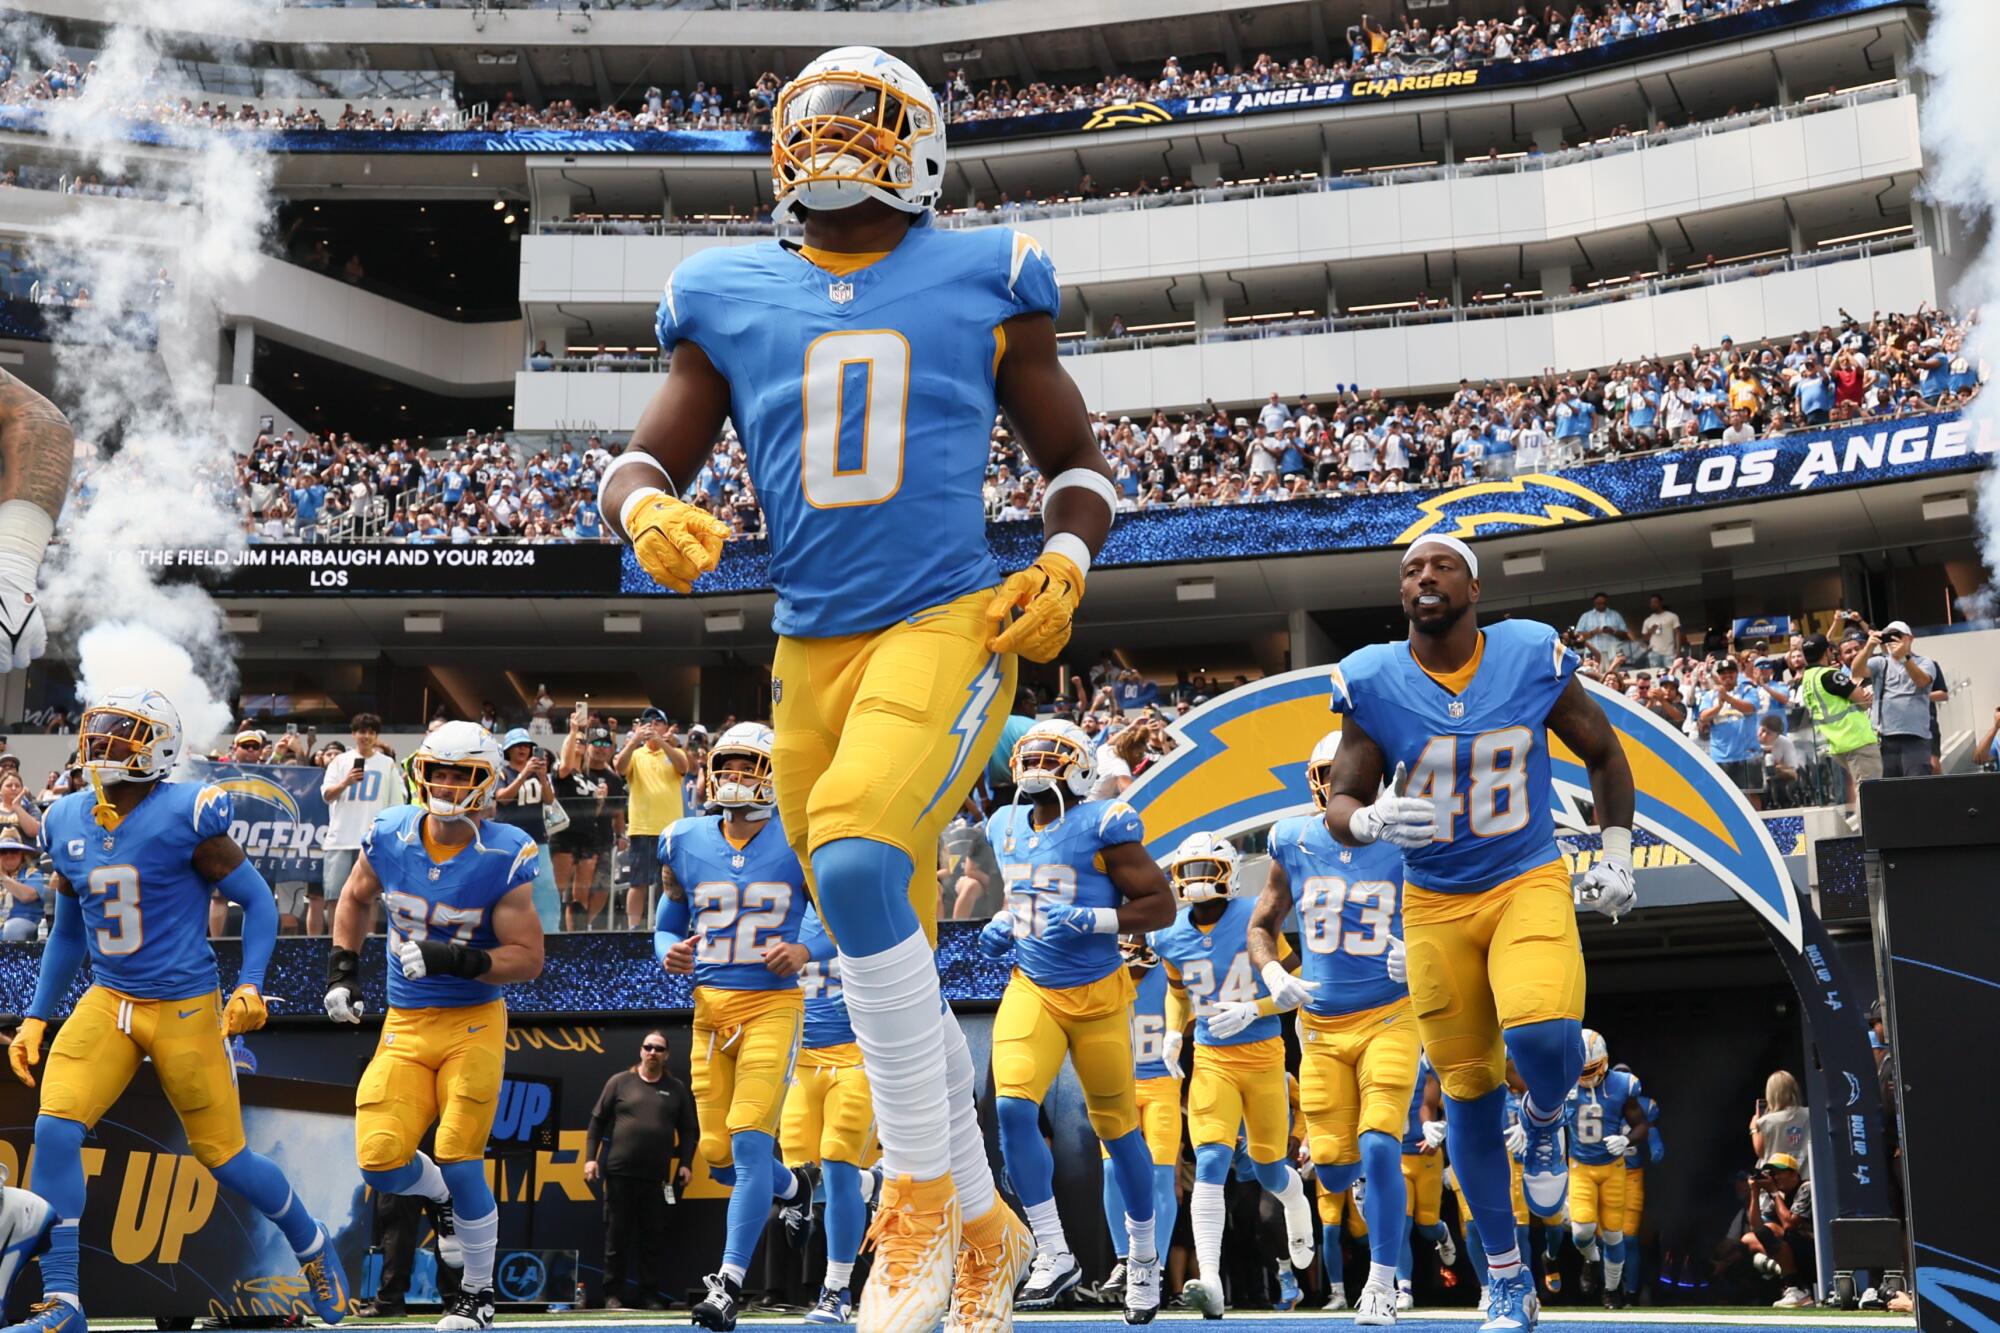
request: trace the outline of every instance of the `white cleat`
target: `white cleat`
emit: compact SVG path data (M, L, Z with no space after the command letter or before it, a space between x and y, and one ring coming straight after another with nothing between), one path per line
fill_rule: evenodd
M1447 1224L1443 1235L1436 1247L1438 1260L1442 1268L1448 1269L1454 1266L1458 1257L1457 1246Z
M1182 1290L1182 1301L1187 1308L1201 1314L1204 1319L1220 1320L1223 1316L1224 1306L1223 1296L1219 1284L1212 1287L1198 1278L1187 1281Z
M1410 1308L1402 1302L1407 1298L1407 1293L1399 1293L1387 1287L1372 1282L1364 1286L1355 1306L1354 1324L1365 1326L1392 1327L1396 1324L1399 1310Z
M1157 1315L1161 1301L1161 1262L1156 1258L1151 1264L1129 1259L1125 1277L1124 1300L1124 1320L1129 1325L1142 1325L1151 1323Z
M1330 1294L1322 1309L1327 1312L1339 1312L1346 1311L1349 1307L1343 1283L1337 1280L1332 1284Z
M949 1175L923 1183L904 1175L885 1180L879 1205L867 1238L875 1250L874 1266L857 1309L854 1326L863 1333L908 1333L912 1330L934 1330L943 1322L952 1301L954 1271L961 1240L961 1212Z
M1407 1312L1414 1308L1413 1291L1408 1287L1399 1285L1394 1294L1395 1309L1399 1312Z

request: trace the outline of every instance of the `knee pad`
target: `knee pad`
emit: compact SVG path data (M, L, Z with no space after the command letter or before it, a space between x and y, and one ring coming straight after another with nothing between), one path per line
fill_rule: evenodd
M1210 1143L1198 1146L1195 1151L1195 1174L1197 1182L1205 1184L1222 1185L1227 1181L1234 1154L1231 1145Z
M1363 1164L1359 1161L1345 1164L1315 1165L1315 1174L1323 1190L1334 1197L1343 1194L1362 1176Z
M1139 1119L1135 1111L1127 1109L1129 1102L1124 1106L1113 1104L1097 1104L1086 1098L1087 1117L1094 1133L1101 1140L1108 1143L1124 1138L1139 1128Z
M810 856L818 893L818 904L830 931L840 940L842 952L858 957L886 951L922 929L908 895L913 866L910 856L899 848L870 839L850 837L827 842Z
M364 1175L394 1173L411 1163L411 1155L403 1135L390 1126L365 1132L357 1143L357 1161ZM395 1193L401 1191L388 1187L385 1192Z
M716 1167L729 1167L733 1161L730 1136L724 1131L718 1130L701 1133L698 1143L698 1150L703 1160L710 1164L712 1173Z
M366 1183L379 1194L401 1194L410 1188L421 1175L421 1170L413 1160L398 1166L382 1168L363 1167L361 1172Z
M1570 1226L1572 1237L1579 1247L1587 1246L1593 1242L1597 1233L1597 1228L1594 1223L1572 1222Z
M1601 1233L1601 1239L1605 1245L1615 1247L1623 1244L1625 1239L1624 1232L1607 1230Z

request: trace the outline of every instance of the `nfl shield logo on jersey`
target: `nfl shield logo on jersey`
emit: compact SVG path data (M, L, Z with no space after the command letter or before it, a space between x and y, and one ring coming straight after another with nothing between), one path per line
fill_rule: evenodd
M843 305L851 302L855 294L855 289L852 283L845 281L837 281L829 284L828 293L829 298L833 303Z
M1448 705L1447 712L1454 719L1465 717L1466 707L1462 701L1453 700Z

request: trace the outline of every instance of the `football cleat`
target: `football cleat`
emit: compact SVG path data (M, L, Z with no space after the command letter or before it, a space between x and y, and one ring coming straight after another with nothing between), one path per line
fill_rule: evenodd
M1481 1325L1481 1333L1527 1333L1535 1328L1539 1317L1539 1300L1533 1289L1531 1280L1525 1268L1513 1276L1493 1280L1487 1320Z
M1012 1328L1017 1287L1035 1252L1032 1234L1007 1205L998 1201L984 1216L964 1225L945 1333L1003 1333Z
M708 1293L691 1310L691 1322L719 1333L727 1333L735 1328L740 1304L740 1287L732 1280L719 1274L711 1274L703 1278Z
M1181 1295L1181 1300L1184 1306L1201 1314L1205 1319L1218 1320L1223 1319L1224 1305L1223 1296L1219 1283L1212 1287L1197 1277L1184 1284Z
M1328 1312L1337 1312L1346 1311L1349 1307L1343 1283L1337 1280L1332 1283L1328 1297L1322 1309Z
M793 1178L793 1195L780 1206L779 1215L783 1223L787 1241L793 1249L804 1250L810 1242L813 1230L813 1197L815 1181L807 1168L788 1168Z
M1562 1278L1560 1273L1552 1261L1545 1271L1543 1277L1543 1284L1548 1293L1552 1296L1561 1294L1563 1285Z
M1161 1284L1162 1262L1157 1259L1151 1263L1132 1262L1126 1266L1123 1296L1125 1322L1129 1325L1150 1324L1157 1315L1161 1301Z
M1298 1282L1290 1265L1282 1262L1278 1266L1277 1274L1279 1289L1279 1295L1272 1308L1280 1312L1289 1312L1297 1307L1302 1297Z
M1457 1261L1458 1255L1457 1245L1447 1225L1436 1247L1438 1261L1442 1270L1449 1273ZM1452 1281L1447 1279L1446 1285L1455 1285Z
M35 1303L30 1308L27 1318L21 1323L6 1329L3 1333L87 1333L86 1319L81 1309L59 1298L48 1298Z
M493 1329L494 1301L492 1290L479 1292L462 1291L444 1300L444 1313L435 1326L439 1333L453 1333L457 1331L480 1331Z
M1394 1305L1396 1310L1400 1312L1412 1310L1414 1306L1413 1288L1407 1284L1399 1283L1394 1293Z
M1596 1263L1586 1259L1581 1267L1579 1275L1579 1291L1586 1298L1599 1296L1601 1289L1601 1283Z
M346 1315L350 1294L347 1279L332 1240L324 1225L319 1225L320 1247L310 1258L301 1261L301 1274L305 1281L307 1297L315 1312L323 1322L337 1325Z
M1060 1254L1040 1253L1034 1258L1027 1281L1015 1298L1015 1308L1022 1310L1040 1310L1053 1308L1081 1283L1081 1269L1073 1254L1065 1252Z
M844 1288L837 1291L823 1286L813 1307L804 1316L806 1323L846 1325L850 1320L852 1311L852 1301L849 1289Z
M855 1325L866 1333L903 1333L913 1329L930 1330L942 1323L953 1298L953 1272L961 1241L961 1217L950 1175L920 1182L906 1175L886 1178L878 1196L880 1202L864 1243L874 1251L874 1265L855 1315Z
M454 1209L449 1196L440 1200L422 1199L422 1207L433 1228L436 1238L436 1255L438 1263L448 1268L459 1269L463 1267L463 1250L456 1234Z
M1523 1167L1523 1190L1532 1211L1546 1218L1555 1216L1562 1211L1566 1202L1567 1176L1566 1138L1560 1117L1546 1124L1540 1124L1525 1116L1521 1120L1527 1136Z
M1097 1296L1100 1302L1114 1306L1122 1304L1127 1280L1127 1262L1121 1258L1115 1264L1109 1275L1097 1288Z
M1384 1285L1371 1282L1365 1285L1355 1305L1354 1321L1357 1325L1391 1327L1396 1324L1399 1310L1411 1308L1403 1303L1408 1294L1395 1291Z
M1814 1304L1812 1296L1799 1287L1793 1286L1787 1288L1781 1297L1773 1303L1774 1308L1785 1309L1809 1308Z

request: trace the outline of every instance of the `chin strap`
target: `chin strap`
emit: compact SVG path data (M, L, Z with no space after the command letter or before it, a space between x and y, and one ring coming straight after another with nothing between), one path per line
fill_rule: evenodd
M1006 837L1003 847L1003 854L1012 855L1015 844L1013 812L1018 805L1021 795L1021 786L1016 782L1014 794L1008 806L1009 814ZM1058 819L1047 827L1053 828L1061 823L1067 812L1063 796L1064 780L1058 779L1052 785L1058 804L1059 810Z

